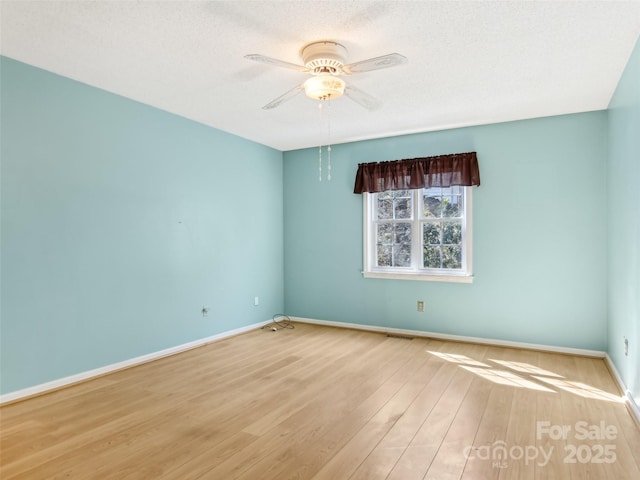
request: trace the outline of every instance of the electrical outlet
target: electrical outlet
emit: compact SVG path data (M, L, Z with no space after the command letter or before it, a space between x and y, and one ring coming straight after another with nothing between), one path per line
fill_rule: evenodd
M629 343L627 338L626 337L622 337L624 338L624 355L627 356L628 356L628 351Z
M417 301L417 311L420 312L424 312L424 301Z
M256 296L254 298L254 306L259 306L259 298L260 297Z

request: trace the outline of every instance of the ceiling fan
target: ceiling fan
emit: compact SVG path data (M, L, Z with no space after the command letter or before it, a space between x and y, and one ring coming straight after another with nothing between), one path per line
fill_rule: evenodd
M362 106L371 110L378 108L382 104L379 100L352 85L348 84L339 77L343 75L349 76L354 74L392 67L406 63L407 58L397 53L393 53L352 63L346 64L347 49L342 45L332 41L318 41L307 45L300 51L304 66L257 54L246 55L245 58L275 66L287 68L313 75L308 79L262 107L266 110L272 109L293 98L303 91L310 98L321 101L339 98L343 94Z

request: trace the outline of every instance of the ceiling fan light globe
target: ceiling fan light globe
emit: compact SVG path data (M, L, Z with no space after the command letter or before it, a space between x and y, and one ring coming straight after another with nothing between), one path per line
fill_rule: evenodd
M315 100L334 99L338 98L343 95L345 87L345 82L339 78L328 74L324 74L311 77L304 82L305 95L310 98Z

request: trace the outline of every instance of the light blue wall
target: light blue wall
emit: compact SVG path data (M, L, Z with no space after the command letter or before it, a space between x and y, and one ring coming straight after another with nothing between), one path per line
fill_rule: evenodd
M606 185L607 113L597 112L499 124L335 145L332 152L334 180L317 182L317 148L286 152L284 156L285 254L285 310L290 315L334 321L419 330L561 346L604 350L606 343ZM476 150L479 160L482 185L473 191L473 231L474 281L471 285L400 280L363 279L362 274L362 198L352 193L357 164L360 163ZM416 312L416 300L425 300L425 313Z
M637 404L640 404L640 197L640 109L640 43L639 39L609 106L608 212L609 216L608 257L609 264L608 281L608 351L616 366ZM624 356L623 337L629 340L629 356Z
M1 393L6 393L269 319L283 308L282 193L282 153L272 149L2 57L1 62L1 121L2 227L1 260ZM205 319L199 311L205 305L212 309ZM254 296L260 296L260 306L253 307Z

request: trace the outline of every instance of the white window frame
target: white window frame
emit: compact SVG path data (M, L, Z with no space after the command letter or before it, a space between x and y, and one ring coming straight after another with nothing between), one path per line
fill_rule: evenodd
M473 279L472 266L472 187L464 187L464 214L462 222L462 241L463 245L462 266L461 270L439 269L419 269L412 260L412 267L377 267L375 258L376 252L375 243L376 239L375 224L373 217L376 207L373 203L376 194L368 193L363 193L363 236L364 268L362 274L366 278L392 279L464 283L472 283ZM422 251L422 234L413 235L412 252ZM421 232L419 226L422 220L415 208L413 217L410 221L413 225L413 232ZM419 206L422 189L413 190L413 206ZM412 254L413 259L418 258Z

